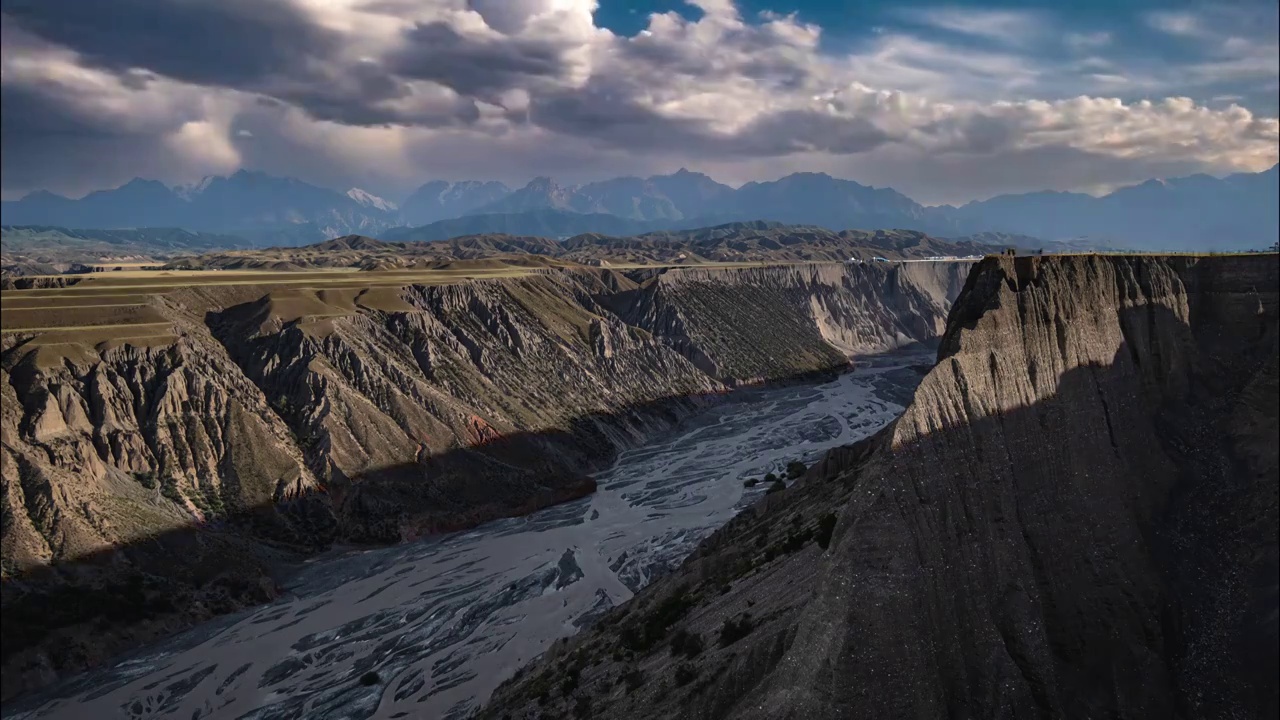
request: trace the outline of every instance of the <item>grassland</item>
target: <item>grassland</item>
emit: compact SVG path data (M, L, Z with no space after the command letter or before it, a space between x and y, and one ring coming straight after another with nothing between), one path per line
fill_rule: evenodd
M46 343L76 342L92 345L119 340L145 339L149 342L172 336L165 317L158 308L158 299L184 289L253 286L271 297L272 312L288 319L334 316L354 312L356 306L382 310L406 309L395 289L409 284L448 284L486 278L519 276L534 271L528 268L500 266L493 267L374 272L364 272L341 269L297 271L197 271L132 269L82 275L76 284L66 287L0 291L0 331L7 333L56 333L60 337L44 339Z
M102 342L101 331L125 331L135 327L151 328L143 336L153 338L168 335L153 330L166 322L157 309L157 299L181 289L231 287L255 287L269 297L271 314L286 319L334 317L355 312L355 306L390 311L404 308L396 289L411 284L441 285L495 278L516 277L540 271L541 265L524 266L487 259L451 262L440 268L364 271L347 268L310 268L303 270L183 270L117 266L122 269L72 276L78 281L71 286L16 290L0 291L0 332L38 333L64 331L82 334L89 340ZM740 268L780 264L776 262L755 261L749 262L698 262L697 267ZM684 265L657 265L627 262L606 265L608 269L623 270Z

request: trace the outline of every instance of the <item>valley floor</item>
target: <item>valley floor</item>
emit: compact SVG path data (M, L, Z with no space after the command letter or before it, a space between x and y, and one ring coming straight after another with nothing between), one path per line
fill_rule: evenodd
M517 669L679 563L704 537L767 491L763 483L744 489L744 480L780 471L789 460L816 461L826 450L864 438L898 415L920 376L911 366L932 363L932 355L890 355L824 384L742 390L691 419L674 432L622 455L612 469L599 475L595 495L520 518L491 522L474 530L381 549L334 553L313 559L287 582L287 598L253 612L214 621L111 667L76 678L30 700L5 718L148 718L166 715L205 718L329 718L466 717Z

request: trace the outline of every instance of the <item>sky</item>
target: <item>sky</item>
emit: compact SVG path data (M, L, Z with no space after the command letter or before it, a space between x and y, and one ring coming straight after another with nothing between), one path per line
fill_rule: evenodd
M426 180L496 179L516 186L542 174L566 183L694 169L733 185L807 170L894 188L930 205L1043 189L1100 192L1153 177L1262 171L1277 162L1280 36L1276 0L1232 0L1217 3L1125 1L940 3L831 0L0 0L0 191L7 200L41 188L75 197L140 176L177 184L247 168L341 189L358 186L396 201Z

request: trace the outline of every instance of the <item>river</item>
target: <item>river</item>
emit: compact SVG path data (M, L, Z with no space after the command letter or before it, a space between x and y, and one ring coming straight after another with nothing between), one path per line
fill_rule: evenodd
M6 718L64 720L223 719L465 718L517 669L612 606L625 601L657 574L678 565L697 543L766 491L764 483L745 489L743 480L781 471L789 460L814 461L827 449L864 438L898 415L920 377L910 366L932 363L932 356L906 355L878 359L827 383L741 390L648 444L621 454L612 468L597 475L598 489L592 496L523 517L492 522L467 531L391 547L330 553L313 559L289 579L284 597L269 605L206 623L103 669L74 678L4 713Z

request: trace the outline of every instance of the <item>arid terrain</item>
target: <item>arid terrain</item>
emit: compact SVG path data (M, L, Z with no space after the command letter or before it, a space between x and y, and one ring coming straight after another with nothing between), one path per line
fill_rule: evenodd
M9 278L3 292L4 694L12 699L198 622L280 597L279 570L333 546L386 546L586 497L617 454L660 436L737 388L832 376L860 358L938 345L937 360L899 419L877 435L829 453L793 485L772 490L700 544L684 564L616 609L592 609L587 633L556 644L493 697L491 717L836 717L850 708L892 717L966 706L973 714L1244 715L1275 710L1276 626L1265 610L1276 589L1277 268L1275 255L989 257L981 261L713 261L589 265L488 240L452 241L446 257L404 263L403 248L357 237L290 252L286 269L267 251L224 252L165 268ZM353 675L369 658L332 667L324 687L293 697L290 708L340 714L387 697ZM583 576L562 558L554 580L516 579L501 598L528 582L567 588ZM461 614L454 632L481 632L480 615ZM476 706L461 689L425 702ZM1002 696L971 689L969 676L989 677ZM595 521L582 518L548 516L546 530ZM626 494L597 494L604 509L636 501ZM447 687L476 687L463 670ZM422 685L397 675L397 691Z
M618 453L660 432L737 386L790 381L844 370L853 358L936 342L970 263L717 263L692 267L592 268L525 256L511 259L456 260L425 269L137 270L10 278L0 298L2 335L5 696L38 686L198 620L275 597L270 568L339 543L391 543L530 511L593 492L592 474Z
M176 270L253 270L294 271L306 269L409 270L446 269L459 261L531 267L583 265L622 268L639 266L743 263L841 262L853 258L917 259L942 256L976 256L1035 239L991 233L957 240L942 240L917 231L837 231L767 222L741 222L694 230L653 232L628 238L584 233L563 241L542 237L496 234L474 235L430 242L390 242L353 234L302 247L243 248L244 242L232 237L168 230L122 232L92 231L77 233L50 228L4 228L4 272L11 277L124 270L142 267Z
M591 631L561 644L496 694L484 717L735 718L938 717L1271 717L1277 713L1278 469L1276 453L1279 267L1274 256L989 258L976 265L950 315L934 366L899 419L869 440L830 452L801 482L766 498L710 536L680 569L599 620Z

